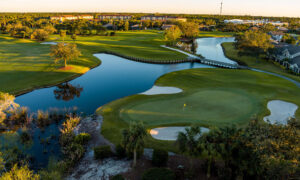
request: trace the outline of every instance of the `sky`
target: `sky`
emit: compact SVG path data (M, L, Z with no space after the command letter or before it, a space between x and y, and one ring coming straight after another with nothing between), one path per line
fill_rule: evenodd
M155 13L173 13L196 14L218 14L220 10L220 4L222 0L0 0L0 12L132 12ZM240 15L273 16L300 17L300 0L228 0L224 0L223 10L223 14L230 15Z

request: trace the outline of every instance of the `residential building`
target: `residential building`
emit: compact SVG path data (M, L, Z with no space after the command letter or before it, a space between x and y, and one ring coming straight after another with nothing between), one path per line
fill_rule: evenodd
M78 15L78 19L91 20L95 19L94 18L94 16L92 15Z
M69 21L82 19L88 20L92 20L94 19L93 15L63 15L59 16L53 16L49 18L52 20L58 20L60 21L71 20Z
M271 58L282 65L291 70L295 73L300 74L300 46L294 45L278 45L274 53L270 55Z
M172 27L176 25L170 24L165 24L163 25L162 25L161 29L164 30L170 29Z
M180 17L168 16L155 16L151 15L149 16L142 16L141 19L143 21L149 20L152 21L180 21L185 22L188 20L185 18Z
M98 19L103 20L107 20L105 19L112 20L128 20L132 19L133 16L129 15L98 15Z
M258 25L259 26L267 24L271 24L277 27L288 26L289 24L290 23L277 21L276 22L272 21L267 20L269 19L255 20L246 20L236 19L232 19L230 20L224 20L224 23L242 24Z
M272 40L276 41L277 42L281 42L282 39L284 35L284 33L279 31L274 31L270 32L267 34L271 35Z

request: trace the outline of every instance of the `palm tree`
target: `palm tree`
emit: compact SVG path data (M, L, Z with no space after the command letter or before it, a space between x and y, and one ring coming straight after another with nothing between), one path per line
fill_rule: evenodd
M132 123L129 128L128 130L124 130L123 133L123 143L128 152L133 152L134 159L133 166L134 168L136 165L137 155L137 151L138 149L142 149L144 146L144 140L147 134L146 130L142 122L138 122L140 123Z
M187 128L186 127L185 132L180 132L178 135L176 143L179 145L179 148L181 152L186 152L193 156L197 156L197 155L201 154L201 148L199 145L199 140L201 136L201 128L198 126L192 126L191 128Z

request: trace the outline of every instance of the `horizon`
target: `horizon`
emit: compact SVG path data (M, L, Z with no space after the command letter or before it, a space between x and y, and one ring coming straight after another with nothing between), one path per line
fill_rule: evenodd
M87 0L83 3L77 0L66 0L62 2L58 0L43 0L36 2L33 0L0 0L0 12L3 13L110 13L114 12L123 13L150 13L173 14L188 14L219 15L221 0L212 0L209 2L202 0L188 0L184 2L176 0L175 1L167 0L161 2L157 0L145 1L132 0L129 2L124 2L121 0L113 0L108 3L103 0ZM240 2L237 0L224 0L222 15L231 16L254 16L277 17L290 17L299 18L300 16L297 7L300 7L300 1L294 0L280 1L276 0L276 2L269 0L255 0L248 2ZM58 2L62 5L57 6ZM293 3L293 6L289 5Z

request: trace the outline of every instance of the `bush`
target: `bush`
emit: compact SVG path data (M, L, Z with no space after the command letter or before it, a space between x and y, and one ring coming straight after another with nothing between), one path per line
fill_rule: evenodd
M152 168L147 170L143 173L142 180L174 180L175 178L175 176L174 171L173 173L170 169L162 168Z
M83 145L87 144L90 139L91 139L91 135L87 133L80 133L79 135L75 136L75 139L74 139L76 143Z
M111 36L115 36L117 34L115 32L111 32L110 35Z
M166 166L168 161L168 152L164 150L158 149L154 149L152 160L152 164L155 166L162 167L162 166Z
M125 180L125 178L121 175L120 174L115 176L114 176L110 179L113 180Z
M118 144L116 147L116 156L121 159L121 158L125 158L126 156L126 150L122 145Z
M26 131L24 131L20 136L21 142L24 144L31 142L32 139L30 134Z
M111 150L110 146L97 146L99 147L95 147L94 150L94 155L95 159L101 159L101 160L112 156L113 154Z

